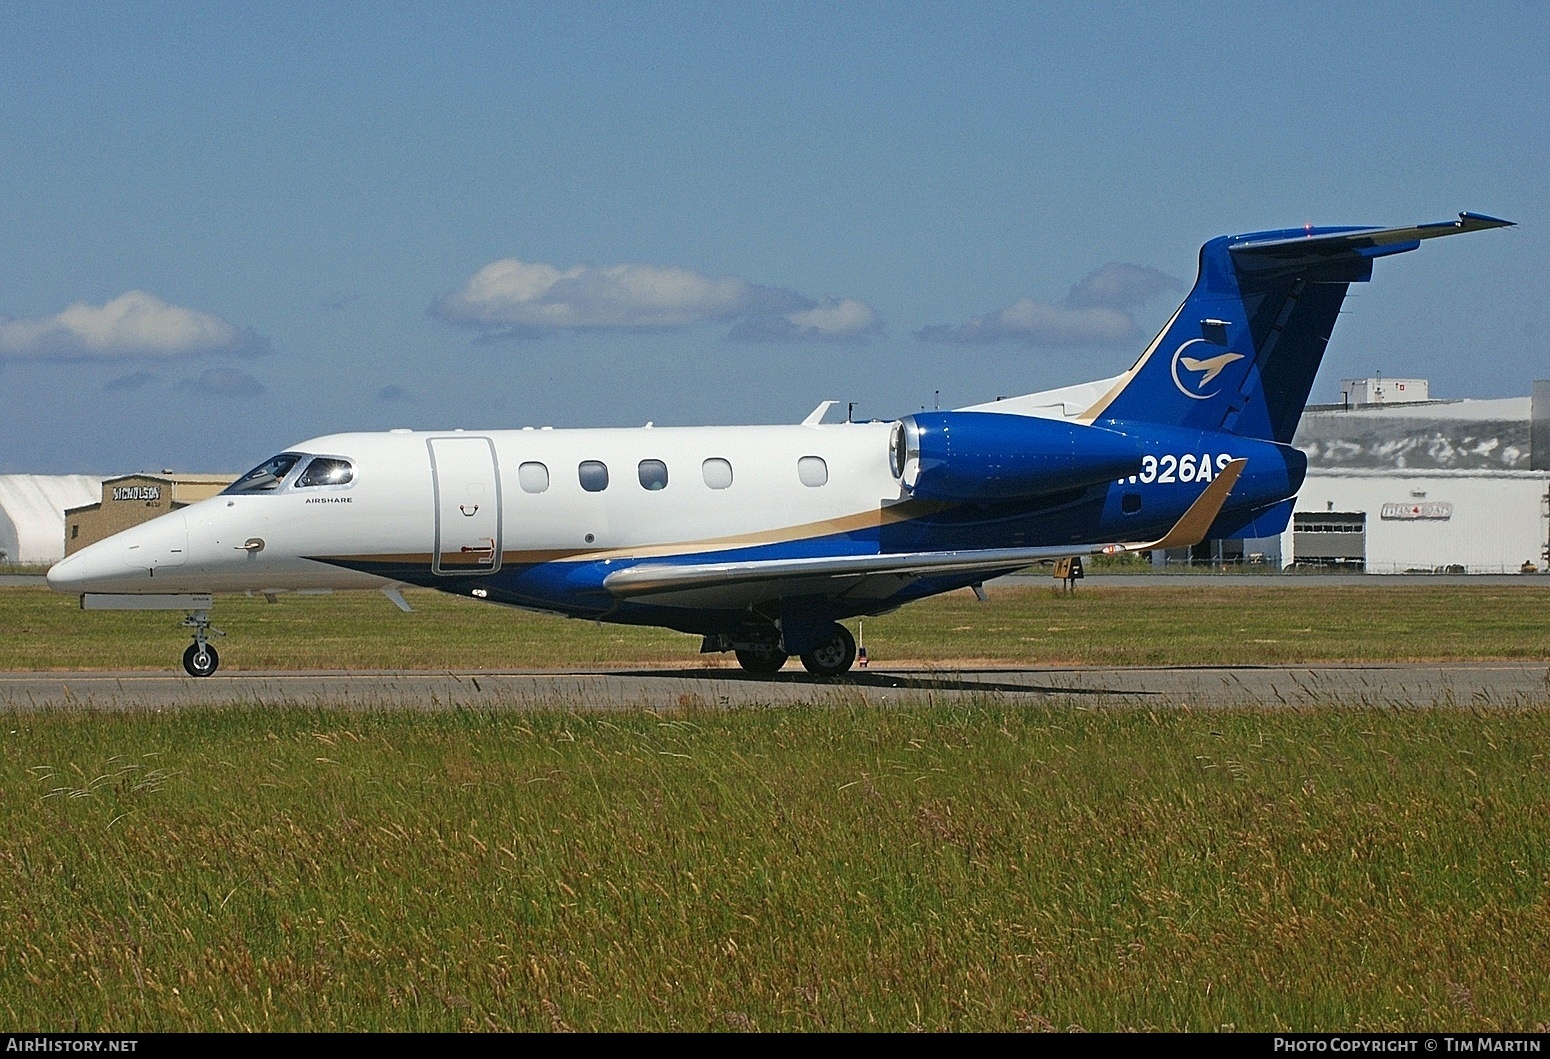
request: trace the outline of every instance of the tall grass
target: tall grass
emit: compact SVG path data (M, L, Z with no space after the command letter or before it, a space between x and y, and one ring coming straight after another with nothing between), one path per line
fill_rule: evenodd
M0 719L0 1010L15 1029L157 1030L1112 1030L1487 1030L1543 1028L1550 985L1550 857L1545 830L1550 729L1544 708L1484 712L1361 708L1144 712L986 702L968 706L778 708L672 713L335 712L325 709L193 710L164 714L12 714Z

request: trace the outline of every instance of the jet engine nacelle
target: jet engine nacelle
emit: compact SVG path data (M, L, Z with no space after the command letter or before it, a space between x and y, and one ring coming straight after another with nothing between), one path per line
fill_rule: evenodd
M891 437L891 467L908 494L919 499L967 502L999 501L1043 495L1115 480L1137 473L1142 463L1142 446L1137 440L1117 431L1056 420L1012 414L950 411L913 414L895 423Z

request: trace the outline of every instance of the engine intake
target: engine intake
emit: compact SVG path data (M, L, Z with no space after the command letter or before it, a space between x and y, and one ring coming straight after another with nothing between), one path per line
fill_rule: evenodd
M1006 500L1038 496L1118 479L1136 473L1141 466L1142 446L1128 435L1108 429L1022 415L980 412L929 412L906 416L894 425L891 437L891 468L905 490L914 498L962 502Z

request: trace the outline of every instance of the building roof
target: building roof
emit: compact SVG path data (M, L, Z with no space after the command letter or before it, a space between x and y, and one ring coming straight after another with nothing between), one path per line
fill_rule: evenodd
M1336 415L1369 418L1406 418L1421 417L1437 419L1453 419L1474 421L1515 420L1530 421L1533 403L1529 396L1497 399L1464 399L1346 405L1335 404L1309 405L1306 411L1307 415Z
M102 480L105 484L132 478L140 478L187 484L227 485L237 477L231 474L188 473L169 471L159 472L138 472L113 476Z
M1531 469L1531 400L1526 397L1490 400L1435 401L1374 405L1309 407L1302 419L1292 444L1308 453L1310 468L1321 470L1342 469L1412 469L1433 470L1526 471Z
M65 542L65 509L99 500L103 479L86 475L47 476L43 475L14 474L0 476L0 551L5 551L5 562L28 564L54 563L63 557Z

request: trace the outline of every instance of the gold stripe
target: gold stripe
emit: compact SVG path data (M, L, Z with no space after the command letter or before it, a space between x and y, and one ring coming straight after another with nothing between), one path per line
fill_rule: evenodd
M779 543L891 525L936 513L953 506L945 502L908 500L870 511L793 526L693 541L593 550L575 549L503 550L501 564L534 565L558 561L597 561L628 558L650 558ZM327 556L328 560L341 562L386 563L428 567L433 559L429 553L389 553ZM462 563L444 556L439 564L444 568L453 565L474 568L488 564Z
M570 558L587 561L621 558L648 558L780 543L872 528L878 528L935 513L952 506L944 502L909 500L875 510L799 525L695 541L667 543L642 547L622 547L573 554Z
M1138 375L1161 344L1165 336L1169 334L1187 303L1187 298L1160 331L1149 346L1127 372L1096 402L1076 417L1077 421L1089 425L1094 422Z

